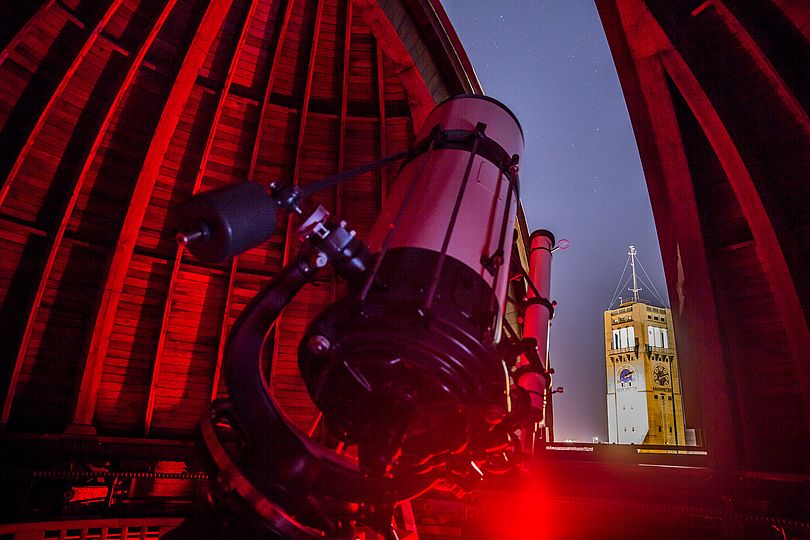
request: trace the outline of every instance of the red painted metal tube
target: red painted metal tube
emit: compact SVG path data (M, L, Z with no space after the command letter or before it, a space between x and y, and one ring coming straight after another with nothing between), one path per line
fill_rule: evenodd
M548 348L549 324L553 314L553 306L549 298L550 292L552 252L555 242L553 234L546 230L537 230L530 237L529 278L534 286L530 286L525 303L523 333L524 338L534 338L537 343L537 352L542 364L542 373L535 369L522 370L516 384L529 392L533 416L541 422L545 417L545 408L549 396L551 380L548 370ZM524 356L520 360L521 365L529 364L529 360Z

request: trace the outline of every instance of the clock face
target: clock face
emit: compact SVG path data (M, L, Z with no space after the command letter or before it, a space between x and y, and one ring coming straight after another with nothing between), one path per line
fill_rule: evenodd
M667 366L659 365L654 368L654 372L653 374L655 382L660 386L669 386L669 373L666 367Z
M619 372L618 377L618 381L621 383L632 383L633 379L634 371L631 366L626 366Z

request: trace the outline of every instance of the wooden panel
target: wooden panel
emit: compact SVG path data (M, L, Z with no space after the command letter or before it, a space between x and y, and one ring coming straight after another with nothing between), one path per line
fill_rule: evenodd
M309 321L319 314L330 301L330 287L328 282L317 282L306 286L285 310L276 333L277 347L272 369L271 392L290 419L303 429L308 429L316 416L317 411L308 396L306 389L298 371L297 352L299 341Z
M311 40L314 28L318 0L294 0L288 31L285 39L281 44L281 53L278 59L278 64L273 68L278 70L276 78L271 92L286 96L295 96L299 101L304 93L307 80L308 59L310 55Z
M227 277L222 273L190 268L182 268L177 276L167 328L167 335L161 354L161 360L155 379L154 410L150 433L164 435L188 433L199 420L210 401L211 386L220 332L220 319L208 315L222 311L227 290Z
M278 40L275 30L278 20L278 13L285 3L278 1L260 1L255 13L250 22L244 47L241 52L234 79L234 86L240 88L242 92L260 102L273 61L274 52Z
M209 50L208 57L202 68L204 72L208 63L209 79L203 88L203 96L210 95L213 102L213 92L204 91L215 85L220 90L211 112L200 113L198 108L194 107L194 91L185 107L184 114L191 113L193 123L205 130L197 135L191 134L191 138L200 141L199 157L193 152L186 152L180 164L182 170L176 174L179 179L185 169L189 177L193 176L193 184L187 196L197 194L201 186L215 137L217 125L220 121L227 98L227 92L234 77L240 49L245 40L247 28L246 20L255 12L255 2L249 10L242 2L232 5L229 14L221 28L215 45ZM144 432L149 435L152 425L159 386L159 374L165 367L163 362L167 341L177 283L184 249L182 245L175 246L168 289L163 312L144 417ZM226 58L219 71L224 80L214 83L211 77L218 59ZM221 363L221 342L217 347L213 385L216 385L216 379ZM179 145L184 150L194 146L187 142ZM184 132L181 123L174 137ZM172 225L165 224L161 229L171 231ZM225 30L230 27L237 29L231 32ZM227 310L228 293L224 303Z
M296 412L290 416L298 423L302 429L308 429L312 418L317 414L317 410L311 403L305 389L300 387L293 389L282 386L285 382L277 377L277 373L286 369L297 369L296 352L282 353L286 338L298 342L304 330L296 324L288 324L289 306L287 306L279 318L274 329L275 335L272 367L270 371L270 389L283 408L293 408ZM309 110L316 58L319 42L321 25L324 9L324 0L318 0L309 47L304 83L304 89L294 155L292 184L300 186L302 182L302 171L304 166L308 121L312 115ZM283 261L283 265L289 264L297 246L294 229L295 215L288 216ZM315 147L322 147L322 140Z
M85 58L96 44L102 30L121 4L123 0L112 0L103 13L99 11L101 6L96 6L85 14L87 19L93 22L92 31L87 32L85 40L70 64L62 75L58 85L49 93L48 98L38 115L32 114L32 110L27 112L30 119L26 124L32 123L30 132L20 130L14 134L22 144L0 189L0 204L4 201L11 183L15 180L20 168L32 150L33 145L53 110L69 85L75 81L77 85L81 85L84 81L82 77L77 75L77 71L81 66L86 65ZM28 134L26 138L22 138L24 134ZM80 22L79 26L85 27ZM88 87L93 88L91 83ZM81 18L78 16L73 20ZM78 107L84 105L80 103Z
M201 190L205 191L247 179L253 143L253 135L257 128L257 120L260 108L256 105L226 97L220 120L216 127L216 130L202 180Z
M338 121L332 115L320 115L313 113L309 113L306 131L303 138L298 185L306 185L337 172L338 158L338 148L336 144L324 145L324 141L337 142L339 137ZM335 193L331 190L324 190L314 195L310 200L313 207L320 204L329 209L335 208Z
M120 108L116 113L88 172L67 229L72 233L107 244L114 244L116 236L127 207L139 164L143 162L150 137L157 123L170 81L155 70L144 68L138 71Z
M45 229L53 228L55 220L61 216L63 207L83 163L82 157L88 153L96 132L110 105L111 95L105 89L119 85L126 69L124 58L105 43L100 42L89 52L87 61L77 66L76 74L71 83L67 85L61 97L55 101L53 111L44 120L37 137L31 141L31 146L26 158L21 162L18 174L11 185L3 205L4 212L19 219L33 223Z
M321 105L319 111L324 112L336 113L340 96L342 78L344 22L346 6L346 0L324 0L323 13L313 75L312 96L313 108L317 102L328 102Z
M95 418L95 423L102 433L138 433L143 423L143 415L148 397L148 392L154 358L170 271L167 261L135 253L131 262L116 315L99 387Z
M381 197L378 177L377 173L367 173L345 184L343 190L343 211L348 216L352 216L351 225L361 237L365 237L379 214ZM350 117L347 122L346 133L346 167L351 168L376 159L379 153L378 146L378 124L376 120L363 119Z
M66 152L72 159L62 159L67 166L57 168L58 180L49 197L52 208L46 209L46 213L54 213L53 218L42 220L47 228L52 228L50 241L43 251L40 278L32 300L26 303L28 316L22 331L17 354L3 408L3 422L7 420L15 390L15 378L21 367L36 316L69 219L89 168L96 155L113 114L124 95L147 49L171 10L174 2L168 2L155 23L155 27L144 40L137 55L132 61L128 71L122 82L117 81L118 62L110 62L103 73L112 71L113 75L107 78L102 75L95 83L89 99L83 105L93 112L89 115L82 114L77 120L78 124ZM102 120L96 118L96 109L108 109ZM82 83L80 65L76 77L69 82ZM117 93L103 91L120 83ZM96 56L92 47L86 59L92 61ZM12 347L19 342L15 339L10 339L7 346ZM14 324L10 326L15 337L18 330ZM52 103L59 105L60 99L53 99ZM18 309L19 313L26 313L26 308ZM71 90L68 86L65 91L68 97ZM17 287L17 294L26 287ZM8 304L4 308L15 309ZM105 93L112 97L102 97ZM96 133L91 133L94 126ZM57 224L56 215L60 216Z
M370 110L364 110L362 105L371 106L377 102L376 91L377 82L375 76L376 56L375 41L370 34L363 18L362 13L354 12L352 18L352 32L348 89L348 93L350 97L349 114L362 115L377 114L376 107Z
M0 256L0 355L2 370L0 374L0 394L5 402L15 371L20 371L16 361L17 347L27 322L25 317L21 317L20 313L30 301L29 293L33 286L31 276L35 276L40 265L40 261L37 255L42 252L47 241L39 232L0 218Z
M115 45L127 51L135 50L140 44L143 36L148 35L150 31L158 22L161 12L167 4L165 0L154 2L146 2L138 0L125 0L105 26L101 37Z
M58 85L83 41L83 31L69 20L66 11L59 9L46 9L35 23L26 28L16 47L11 51L0 67L0 139L3 148L7 148L0 158L0 178L5 180L24 144L25 138L31 131L41 111Z
M804 0L773 0L773 3L788 17L798 30L802 33L806 40L810 41L810 10L808 10Z
M262 276L241 272L237 269L234 274L230 300L224 321L226 333L230 330L238 317L247 305L269 281L269 277ZM221 377L217 382L216 386L212 389L215 395L211 397L222 397L227 394L226 390L224 377Z
M82 361L87 351L88 322L91 318L98 283L103 277L104 256L97 249L65 238L60 247L42 299L41 306L34 321L19 376L15 399L10 409L9 425L23 429L37 431L65 429L72 411L65 405L71 402L81 374Z
M138 236L137 246L158 253L166 257L172 256L176 250L176 244L172 230L172 216L191 194L194 185L217 100L217 96L205 90L198 85L193 90L180 116L180 120L164 155Z

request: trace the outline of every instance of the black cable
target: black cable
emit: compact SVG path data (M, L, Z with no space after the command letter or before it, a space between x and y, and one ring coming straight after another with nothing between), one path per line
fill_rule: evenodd
M419 149L415 148L402 151L373 162L327 177L322 180L303 186L299 188L299 196L309 196L321 190L329 188L371 171L378 169L407 157L413 152L415 153Z

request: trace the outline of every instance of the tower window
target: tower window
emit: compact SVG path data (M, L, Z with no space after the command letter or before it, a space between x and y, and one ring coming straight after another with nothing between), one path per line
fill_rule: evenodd
M672 433L672 428L670 425L669 430L669 432Z
M662 432L662 427L660 426L658 426L658 432Z

